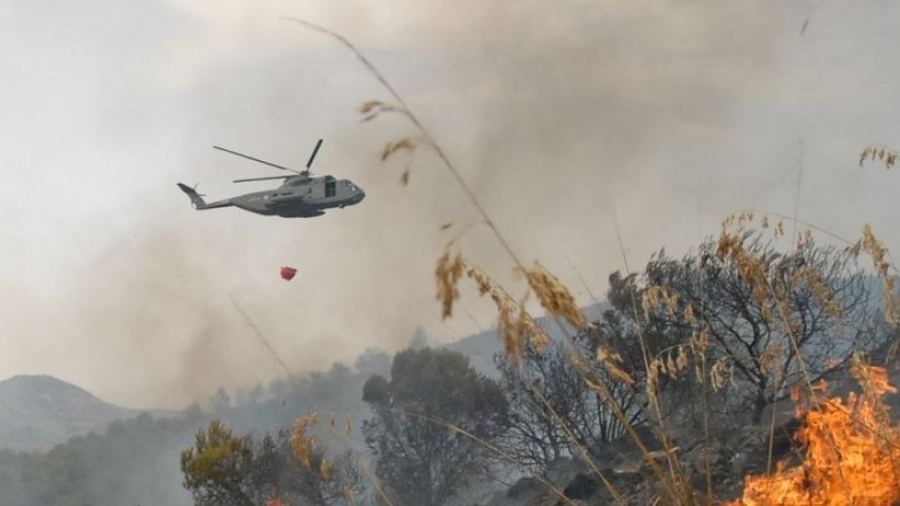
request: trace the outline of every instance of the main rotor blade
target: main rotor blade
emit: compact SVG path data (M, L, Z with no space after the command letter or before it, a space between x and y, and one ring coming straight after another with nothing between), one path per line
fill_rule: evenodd
M287 171L292 172L299 174L300 172L293 169L289 168L269 162L253 157L244 154L225 148L217 146L213 146L214 149L220 150L237 156L270 166L276 168Z
M317 153L320 148L321 144L323 143L323 139L319 139L306 165L307 170L308 172L310 168Z
M235 180L232 182L237 183L255 181L257 181L283 179L289 178L295 176L271 176L267 177L247 178Z

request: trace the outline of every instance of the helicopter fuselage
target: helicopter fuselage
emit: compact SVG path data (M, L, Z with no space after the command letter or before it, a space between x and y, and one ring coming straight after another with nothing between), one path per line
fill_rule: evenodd
M261 215L287 217L313 217L322 215L326 209L339 208L357 204L365 198L365 192L349 180L338 180L332 176L312 177L301 175L287 177L282 185L272 190L253 192L210 203L202 201L193 189L179 185L191 198L196 209L201 210L232 206Z
M287 179L281 186L273 190L250 193L230 198L232 205L241 209L263 215L275 215L283 217L310 217L322 215L326 209L341 208L361 202L365 197L365 192L360 188L348 180L338 180L331 176L308 178L301 176L296 176Z

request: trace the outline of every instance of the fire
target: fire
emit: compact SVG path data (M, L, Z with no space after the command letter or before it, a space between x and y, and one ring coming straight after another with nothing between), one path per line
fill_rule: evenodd
M778 506L799 505L822 506L888 506L900 503L900 450L900 433L891 426L886 407L881 400L885 392L897 392L888 382L886 369L872 366L858 366L852 372L863 387L864 393L860 396L850 393L845 404L840 398L825 399L813 398L814 410L802 405L797 407L805 416L805 426L797 432L797 438L805 447L805 460L802 465L790 468L781 465L775 474L768 476L747 476L742 498L727 506Z

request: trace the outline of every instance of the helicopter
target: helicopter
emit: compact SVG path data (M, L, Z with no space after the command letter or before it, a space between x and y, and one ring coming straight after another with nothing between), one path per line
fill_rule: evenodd
M310 168L324 140L319 139L303 171L299 171L240 153L223 147L213 146L215 149L292 173L292 175L273 176L233 180L234 183L282 179L283 183L275 189L244 194L222 200L207 203L195 189L182 183L177 184L180 189L188 195L195 209L200 210L228 207L234 207L261 215L291 218L306 218L324 215L325 209L338 208L357 204L365 198L364 190L347 179L339 180L330 175L315 177L311 177Z

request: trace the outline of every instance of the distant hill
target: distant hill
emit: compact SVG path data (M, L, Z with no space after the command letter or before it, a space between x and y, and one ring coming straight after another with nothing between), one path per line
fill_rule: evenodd
M135 418L142 412L106 403L82 388L47 375L19 375L0 382L0 448L16 451L45 451L76 436L82 436L91 432L104 433L110 422ZM298 414L310 410L324 410L341 416L352 415L355 420L363 420L369 416L368 408L361 398L362 385L373 371L354 372L350 369L337 367L328 373L303 375L305 387L294 395L314 395L321 399L299 398L286 402L285 396L274 392L263 402L237 406L216 414L239 431L273 431L289 425ZM498 374L493 355L502 352L502 342L494 328L441 346L468 356L473 367L484 374L494 377ZM536 319L554 339L561 339L559 328L544 317ZM184 414L179 412L149 411L154 417L177 418ZM601 307L591 306L583 309L588 318L593 319L599 316ZM377 371L384 375L389 371L390 357L384 356L384 371Z
M111 421L134 418L141 412L115 406L99 399L90 393L70 383L45 375L20 375L0 382L0 449L6 448L16 451L39 451L46 450L75 436L84 435L92 431L103 432Z

